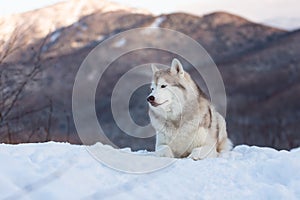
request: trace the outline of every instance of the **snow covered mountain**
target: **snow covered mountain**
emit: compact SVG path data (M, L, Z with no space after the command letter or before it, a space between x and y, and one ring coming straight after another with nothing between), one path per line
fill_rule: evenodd
M49 32L52 32L60 28L71 25L75 23L83 17L98 12L105 13L117 11L121 10L127 12L131 13L150 14L146 9L139 9L131 8L112 2L105 0L71 0L59 3L39 9L18 14L11 15L0 17L0 21L1 39L6 38L10 36L14 30L16 26L26 25L29 30L30 28L30 35L32 40L45 37Z
M25 77L29 69L36 61L34 52L40 49L42 44L42 63L43 71L31 85L27 88L7 119L12 119L7 124L0 120L0 141L7 143L58 141L67 141L80 144L72 118L71 105L72 89L77 70L84 59L93 48L108 38L119 33L133 28L146 27L160 27L179 31L191 37L202 45L209 53L217 64L224 80L228 102L228 111L227 118L229 134L235 144L249 144L275 147L279 149L288 149L300 146L299 124L300 108L299 94L300 88L300 79L298 75L300 68L300 31L286 31L252 22L244 18L229 13L221 12L212 13L201 17L185 13L174 13L155 16L146 11L129 8L103 0L92 0L84 1L74 0L61 3L45 8L0 19L0 48L6 48L6 44L16 44L17 48L2 62L1 58L4 51L0 54L0 68L7 73L5 84L9 86L18 86L20 77L10 74L12 67L16 71L21 70ZM96 96L96 107L100 123L111 140L121 147L131 146L134 150L144 147L150 150L154 148L154 137L143 140L129 137L121 131L114 122L110 108L110 100L111 90L120 76L134 66L154 61L158 63L169 64L174 55L157 52L132 52L113 63L112 70L107 72L107 80L100 84L98 89L105 92ZM147 114L147 104L145 100L148 90L144 89L133 102L135 106L131 106L133 118L143 124L150 123ZM122 40L115 44L115 48L122 50L130 42ZM156 43L156 38L149 36L151 43ZM140 38L133 38L132 43L139 42ZM190 68L189 63L184 62L185 68ZM92 73L87 79L96 78ZM191 75L197 75L194 71L190 71ZM18 113L25 114L20 117ZM16 23L20 25L15 27Z
M50 142L42 144L0 145L0 172L0 199L108 199L275 199L288 199L295 200L300 198L300 148L289 151L279 151L269 148L252 147L244 145L235 147L233 151L225 154L218 158L195 161L188 159L174 159L172 164L162 169L149 173L134 174L126 173L107 167L105 163L97 162L86 150L84 146ZM104 150L109 148L96 143L95 147ZM139 156L147 156L148 152L141 152ZM156 158L162 161L167 158ZM114 155L121 151L115 150ZM125 151L132 153L129 149Z

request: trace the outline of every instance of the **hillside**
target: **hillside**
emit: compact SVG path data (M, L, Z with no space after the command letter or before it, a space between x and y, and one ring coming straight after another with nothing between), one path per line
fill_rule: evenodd
M80 143L72 120L71 105L72 88L77 70L84 59L95 46L111 36L133 28L144 27L158 27L176 30L188 35L200 43L210 54L218 66L223 77L227 93L228 103L228 110L227 117L229 134L235 144L245 143L289 149L300 145L300 137L298 131L300 127L297 121L300 115L299 92L299 70L300 66L299 57L300 48L299 43L299 31L289 32L254 23L238 16L222 12L218 12L203 16L197 16L184 13L175 13L158 16L154 16L146 11L129 8L105 1L96 0L82 1L74 0L45 8L0 19L0 39L3 43L9 38L18 48L7 56L0 60L1 67L6 78L2 79L11 91L19 83L22 73L12 76L15 72L20 70L25 74L37 62L41 63L42 71L24 92L15 107L7 118L10 123L0 122L0 141L8 143L30 142L54 140ZM174 55L166 52L148 50L131 52L117 59L106 73L106 81L99 84L96 99L96 108L100 122L108 136L114 143L122 147L131 146L134 150L144 148L152 151L154 144L154 138L144 139L132 138L125 134L118 128L113 120L110 108L110 97L113 87L120 76L134 66L154 61L159 63L168 64ZM147 115L147 105L144 99L148 91L145 87L134 101L135 106L131 106L132 117L142 124L149 122ZM25 23L19 25L21 31L8 31L7 24L15 24L16 22ZM157 42L155 38L148 34L148 39L153 43ZM138 43L141 38L132 38L131 43ZM183 60L186 69L190 69L189 63ZM25 116L18 117L18 113L26 113ZM195 72L190 70L193 76L198 76ZM37 58L39 49L42 56ZM125 48L119 44L118 49ZM2 57L6 51L2 51ZM0 46L5 49L5 45Z

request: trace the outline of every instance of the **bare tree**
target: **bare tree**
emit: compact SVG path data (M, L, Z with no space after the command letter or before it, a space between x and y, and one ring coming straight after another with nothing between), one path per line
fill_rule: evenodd
M0 139L6 137L9 143L14 143L12 135L21 128L15 126L21 118L46 109L52 108L52 101L44 105L37 107L33 107L25 110L24 107L21 103L29 85L37 81L37 76L45 69L42 64L43 62L43 50L49 38L50 34L49 34L38 44L36 49L31 48L31 55L26 66L18 63L12 63L8 61L9 57L15 56L17 51L26 49L30 45L24 40L22 40L24 33L29 27L25 28L21 26L16 26L9 39L4 43L3 39L0 43L1 54L0 52ZM46 140L49 140L50 136L51 120L51 116L50 114L48 125L46 129L48 131ZM34 128L29 134L29 140L35 132ZM14 130L11 128L14 127Z

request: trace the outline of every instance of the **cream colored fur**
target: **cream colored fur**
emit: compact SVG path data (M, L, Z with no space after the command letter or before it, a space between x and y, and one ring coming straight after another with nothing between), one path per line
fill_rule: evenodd
M149 102L149 114L152 126L156 129L156 147L155 152L158 156L182 158L183 157L189 157L196 160L212 157L217 157L222 152L232 149L232 142L227 138L226 124L225 120L216 110L191 78L189 74L183 70L181 63L176 59L174 59L170 68L165 70L158 70L154 65L152 66L153 74L153 79L151 87L152 91L150 95L156 100Z

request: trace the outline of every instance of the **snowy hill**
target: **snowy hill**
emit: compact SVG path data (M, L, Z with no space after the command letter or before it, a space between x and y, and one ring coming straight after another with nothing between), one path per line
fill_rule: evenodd
M138 174L131 174L117 171L107 167L94 159L86 150L84 146L50 142L40 144L0 145L0 181L0 199L120 199L300 199L300 148L289 151L279 151L269 148L250 147L245 145L235 147L233 151L223 155L219 158L196 161L189 159L174 159L172 165L152 173ZM149 155L145 151L134 154ZM100 148L111 149L104 146ZM152 155L147 157L151 159ZM158 158L163 160L167 158Z

